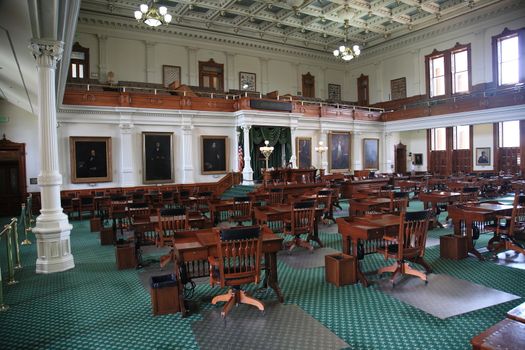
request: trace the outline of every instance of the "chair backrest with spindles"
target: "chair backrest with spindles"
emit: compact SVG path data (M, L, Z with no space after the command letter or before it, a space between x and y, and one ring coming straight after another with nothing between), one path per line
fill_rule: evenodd
M399 261L406 258L414 258L420 256L422 257L424 253L428 229L430 215L430 211L424 210L425 211L409 212L402 212L400 215L400 222L397 243L398 244L397 257Z
M158 219L158 232L159 230L158 245L163 247L167 242L172 240L176 232L190 229L189 220L186 208L170 208L168 209L158 209L157 213Z
M296 235L308 233L313 233L314 224L314 220L315 210L317 205L316 201L303 201L301 202L297 202L293 204L291 218L291 234Z

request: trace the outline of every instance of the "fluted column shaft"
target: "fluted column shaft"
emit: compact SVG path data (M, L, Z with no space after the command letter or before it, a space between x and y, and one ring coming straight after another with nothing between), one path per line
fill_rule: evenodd
M250 144L249 133L251 128L251 124L242 126L244 135L244 157L243 180L243 184L248 185L253 185L253 170L251 166Z

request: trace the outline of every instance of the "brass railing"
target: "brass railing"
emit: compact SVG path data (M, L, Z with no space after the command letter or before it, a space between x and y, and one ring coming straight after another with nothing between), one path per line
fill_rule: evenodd
M18 240L18 224L17 226L18 218L12 218L9 224L6 224L3 229L0 233L0 240L4 237L6 238L6 246L8 274L8 278L7 285L12 285L19 282L15 279L15 269L20 269L21 267ZM0 264L0 312L8 310L8 305L4 304L3 286L2 279L2 270ZM13 243L15 247L13 250Z

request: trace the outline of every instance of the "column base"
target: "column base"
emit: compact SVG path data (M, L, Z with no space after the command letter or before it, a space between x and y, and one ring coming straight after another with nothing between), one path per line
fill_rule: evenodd
M75 267L73 255L71 254L70 239L70 232L72 228L67 219L67 215L61 214L53 218L44 218L41 214L37 219L36 227L33 230L37 240L37 248L36 273L42 273L44 274L65 271Z
M243 185L254 185L253 176L253 170L249 169L248 171L243 171Z

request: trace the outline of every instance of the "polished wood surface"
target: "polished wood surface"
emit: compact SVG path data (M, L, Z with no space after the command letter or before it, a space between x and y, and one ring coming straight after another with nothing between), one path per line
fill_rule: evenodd
M468 252L474 254L478 259L483 260L482 256L473 245L472 234L472 227L474 222L479 222L483 223L495 220L497 215L508 215L512 212L513 205L506 205L491 203L479 203L481 204L474 205L448 206L448 215L452 220L454 228L454 235L465 235L467 238L467 244ZM461 223L464 223L464 234L462 231Z
M369 212L374 211L378 211L383 208L387 208L390 206L391 202L390 198L379 197L377 198L367 198L349 199L349 216L355 216L364 215Z
M472 349L475 350L497 350L501 349L512 350L520 350L524 348L525 344L525 324L511 319L505 319L489 328L480 334L471 339Z

